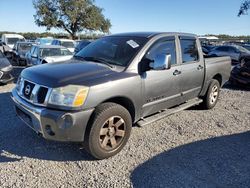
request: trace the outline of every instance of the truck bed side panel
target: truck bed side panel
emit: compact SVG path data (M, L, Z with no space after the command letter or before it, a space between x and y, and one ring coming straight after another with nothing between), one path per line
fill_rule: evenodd
M231 69L231 58L229 57L216 57L214 58L205 58L205 67L206 65L205 79L202 91L201 92L200 96L204 96L212 79L217 75L219 75L221 78L221 86L222 86L229 80Z

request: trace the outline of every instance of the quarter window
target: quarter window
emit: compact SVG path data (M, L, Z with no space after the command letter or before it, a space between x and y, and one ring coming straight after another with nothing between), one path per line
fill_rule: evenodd
M198 52L196 41L197 40L189 39L181 39L180 41L181 45L182 57L182 61L183 63L195 61L198 61L199 57Z

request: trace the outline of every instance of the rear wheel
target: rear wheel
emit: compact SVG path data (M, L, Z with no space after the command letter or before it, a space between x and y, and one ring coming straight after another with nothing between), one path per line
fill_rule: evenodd
M206 94L203 99L204 99L203 103L203 107L206 109L212 109L216 104L218 100L220 92L220 85L218 81L214 79L213 78L209 86Z
M130 113L123 106L113 103L104 103L99 106L94 113L85 137L85 141L86 150L94 157L98 159L102 159L110 157L118 153L125 145L129 139L132 126L132 121Z

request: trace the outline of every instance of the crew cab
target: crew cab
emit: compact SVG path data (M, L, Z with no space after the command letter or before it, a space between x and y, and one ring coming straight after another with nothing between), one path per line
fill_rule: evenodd
M118 153L124 146L129 138L132 126L137 124L142 127L169 115L198 104L207 109L213 108L218 100L221 86L229 79L231 67L231 57L222 57L204 58L199 40L196 35L181 33L166 33L140 32L138 33L128 33L106 36L91 43L75 55L72 60L23 69L16 86L12 91L12 98L14 102L17 114L26 124L46 139L59 141L82 142L89 153L97 159L108 158Z

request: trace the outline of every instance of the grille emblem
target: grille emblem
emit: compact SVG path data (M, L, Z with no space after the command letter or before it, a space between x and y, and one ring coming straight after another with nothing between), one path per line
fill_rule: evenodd
M31 86L29 85L28 84L25 88L25 94L28 95L30 94L31 90Z

